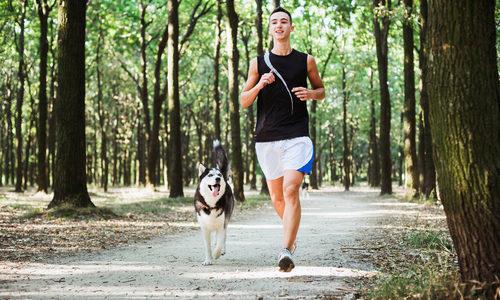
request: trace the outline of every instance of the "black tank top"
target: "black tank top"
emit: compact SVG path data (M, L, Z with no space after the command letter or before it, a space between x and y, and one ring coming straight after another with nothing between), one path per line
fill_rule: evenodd
M293 112L290 97L282 81L275 75L275 81L265 87L259 92L257 102L257 121L254 138L256 142L267 142L288 139L305 136L309 136L307 104L299 99L292 93L293 101ZM286 56L281 56L270 53L270 61L274 68L279 72L286 82L290 91L295 87L303 87L307 88L307 54L294 50ZM259 78L265 73L270 72L270 69L266 64L263 56L257 57Z

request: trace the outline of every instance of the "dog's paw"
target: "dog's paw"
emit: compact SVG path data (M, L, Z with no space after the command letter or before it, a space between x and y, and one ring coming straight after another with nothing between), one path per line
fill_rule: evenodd
M222 249L220 248L216 248L214 252L214 258L217 259L222 255L224 255L224 253Z
M204 266L212 265L212 261L209 259L205 259L205 261L201 264Z

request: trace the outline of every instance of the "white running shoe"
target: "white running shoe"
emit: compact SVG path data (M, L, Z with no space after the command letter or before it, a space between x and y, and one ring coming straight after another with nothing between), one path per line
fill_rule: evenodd
M278 259L278 261L279 271L284 272L289 272L295 267L294 263L292 259L292 253L287 248L283 248L280 252Z

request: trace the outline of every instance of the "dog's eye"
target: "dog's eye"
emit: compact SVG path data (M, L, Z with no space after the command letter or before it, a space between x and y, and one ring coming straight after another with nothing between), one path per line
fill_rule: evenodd
M213 177L213 174L208 174L208 177Z

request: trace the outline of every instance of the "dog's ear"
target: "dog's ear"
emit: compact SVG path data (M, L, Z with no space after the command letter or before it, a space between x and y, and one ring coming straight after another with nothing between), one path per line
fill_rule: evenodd
M206 169L206 168L203 164L199 163L198 169L199 173L199 176L203 175L202 174Z

